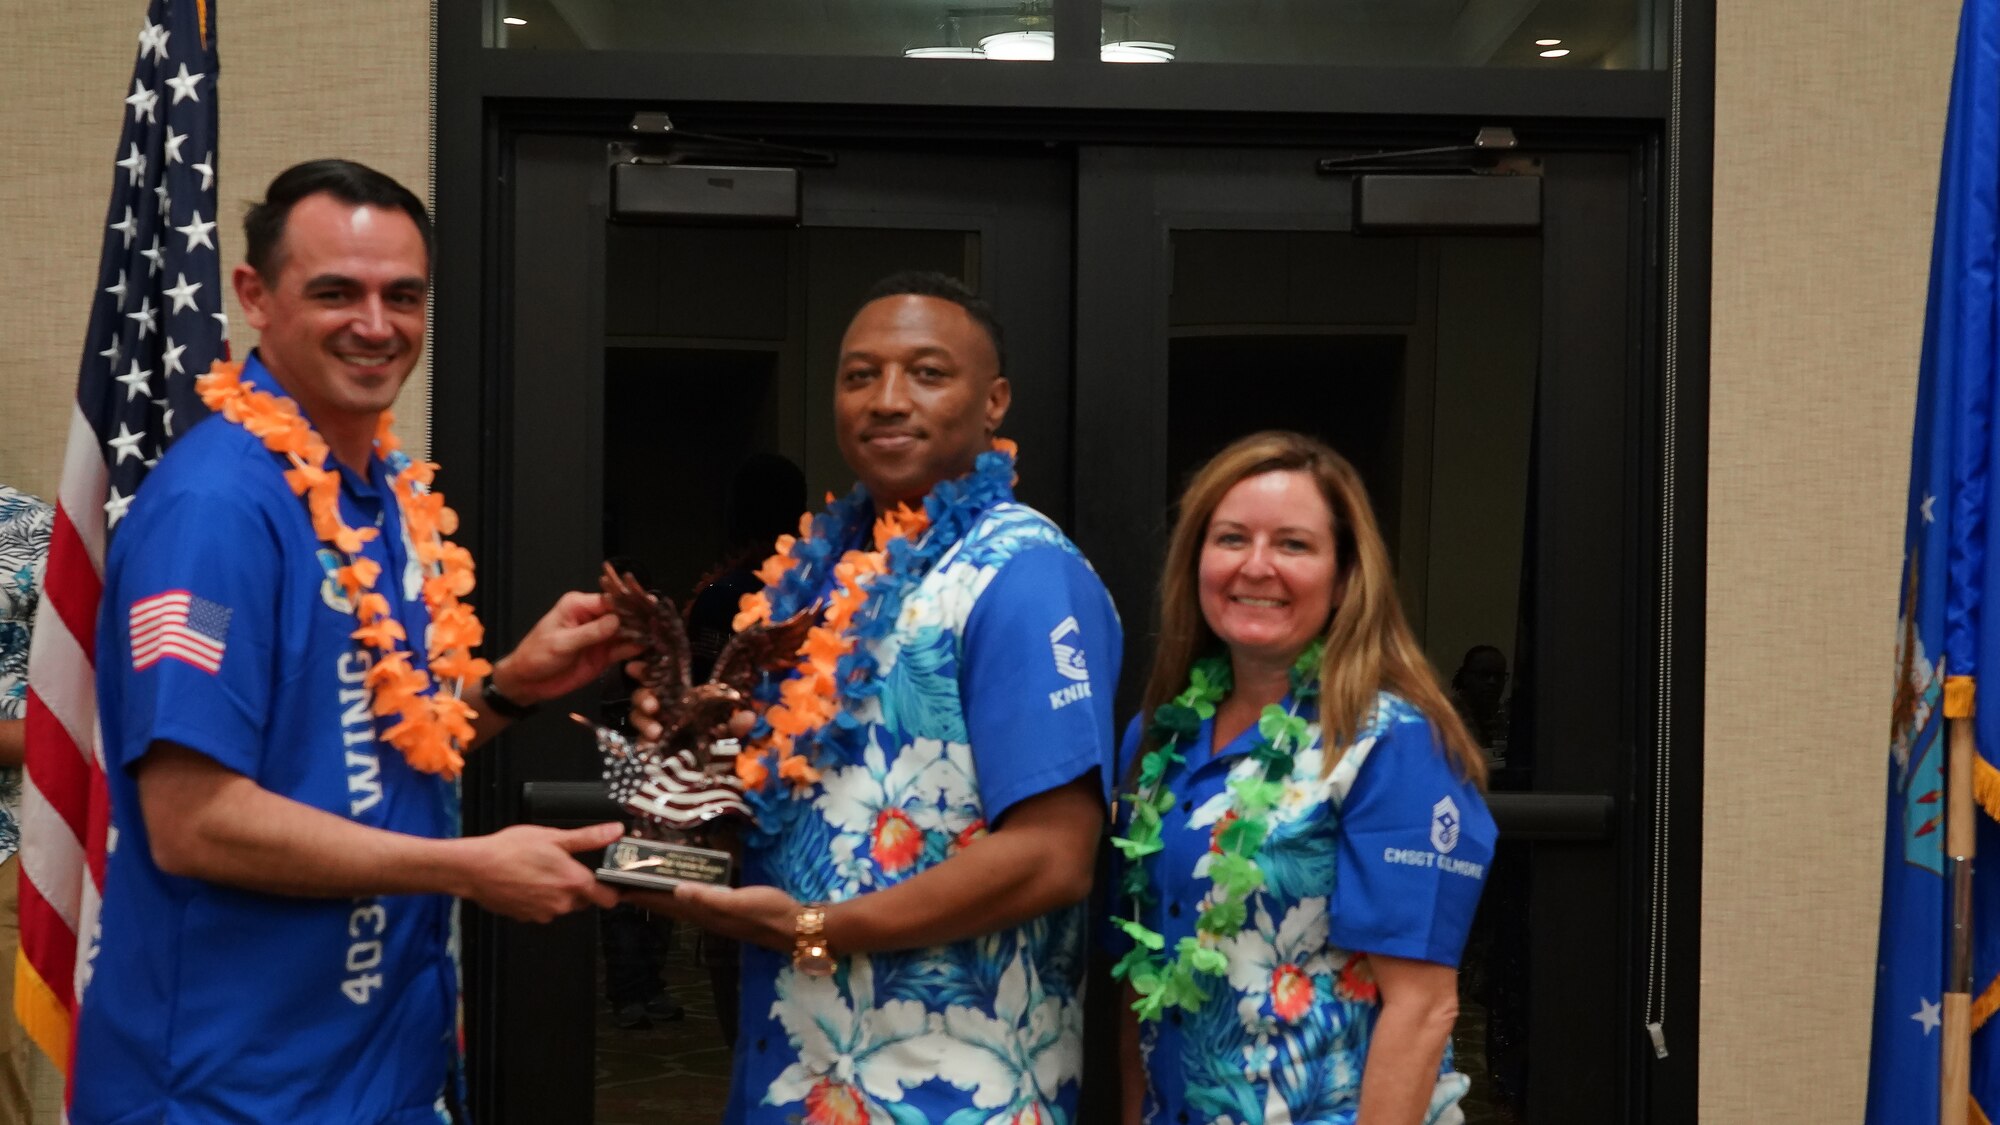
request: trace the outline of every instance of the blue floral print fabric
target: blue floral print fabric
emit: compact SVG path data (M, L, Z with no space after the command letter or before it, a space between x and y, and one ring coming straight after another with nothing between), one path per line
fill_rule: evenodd
M1041 514L1006 499L987 507L904 599L890 635L867 644L882 688L842 714L862 731L859 759L825 769L818 784L763 811L765 832L748 842L745 881L774 884L801 901L838 902L900 883L951 858L995 825L1020 801L1085 777L1106 792L1113 740L1110 710L1122 645L1119 625L1103 586L1071 543ZM1080 904L1005 930L943 947L840 957L835 975L821 979L794 972L787 958L757 947L743 951L742 1023L727 1121L775 1125L1074 1125L1080 1084L1086 919Z
M52 505L8 486L0 485L0 720L25 718L30 635L38 603L54 519ZM0 767L0 862L16 853L19 846L19 809L23 776L20 767Z
M1352 1125L1380 1000L1368 955L1377 954L1457 965L1491 858L1496 833L1478 790L1454 772L1428 720L1405 700L1385 692L1330 772L1316 720L1271 817L1271 833L1255 857L1265 882L1250 898L1245 929L1219 946L1228 959L1227 979L1207 981L1208 1000L1192 1013L1172 1008L1163 1020L1142 1024L1141 1047L1149 1079L1144 1121L1174 1125ZM1163 817L1163 850L1143 859L1158 899L1139 920L1164 937L1168 949L1190 934L1213 886L1206 874L1215 833L1232 815L1228 782L1263 769L1253 757L1254 727L1217 752L1210 719L1166 779L1179 800ZM1457 1125L1468 1078L1456 1072L1447 1046L1425 1125ZM1128 729L1119 760L1129 764L1138 754L1141 726L1136 720Z

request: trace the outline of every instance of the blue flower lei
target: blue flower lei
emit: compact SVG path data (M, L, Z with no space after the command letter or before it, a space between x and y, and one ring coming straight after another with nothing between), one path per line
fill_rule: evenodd
M915 541L900 536L886 545L886 571L865 581L866 599L851 620L846 635L857 643L836 665L837 707L834 719L818 730L794 739L793 750L823 770L858 762L865 750L863 727L854 714L865 701L884 690L869 644L891 634L906 596L992 506L1011 500L1016 458L998 448L979 455L970 474L938 483L923 501L930 527ZM875 519L874 505L864 487L859 484L812 519L809 534L796 539L787 555L794 563L778 582L766 588L772 622L785 620L800 612L818 609L830 589L834 563L871 534ZM774 775L745 794L756 824L748 835L757 844L768 844L806 805L792 786ZM796 670L764 674L753 694L766 705L779 701L781 683L797 674ZM760 717L749 738L759 742L772 734L768 723Z

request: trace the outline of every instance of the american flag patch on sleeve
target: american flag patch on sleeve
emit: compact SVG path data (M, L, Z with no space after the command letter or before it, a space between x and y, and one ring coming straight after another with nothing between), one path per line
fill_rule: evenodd
M143 671L164 658L174 658L211 674L218 673L224 653L231 609L183 590L172 590L133 603L129 613L130 646L134 671Z

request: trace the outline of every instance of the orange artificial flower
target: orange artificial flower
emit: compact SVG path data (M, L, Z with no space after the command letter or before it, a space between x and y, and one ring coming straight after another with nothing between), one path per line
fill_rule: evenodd
M829 668L836 666L839 659L853 650L853 643L842 637L838 631L822 626L817 626L810 630L804 643L799 651L810 663Z
M779 763L779 773L780 777L796 786L800 787L817 783L821 777L820 772L809 763L804 756L795 753L783 757Z
M354 528L341 526L336 531L332 539L335 548L344 554L351 555L359 554L365 544L375 539L378 533L376 528Z
M449 680L464 683L484 680L491 675L491 663L481 658L472 657L462 650L454 650L429 660L429 667L433 676L441 683Z
M457 517L438 494L427 490L438 468L434 463L411 461L398 472L396 493L406 528L427 571L421 591L433 622L429 672L413 668L411 654L397 644L409 640L386 597L373 591L383 568L359 552L380 533L375 529L347 527L339 512L339 474L326 466L331 451L291 400L278 398L241 379L241 363L217 363L195 383L204 404L259 438L266 448L291 462L283 476L292 492L305 498L315 535L348 557L332 576L355 603L359 627L351 635L379 655L364 678L373 714L401 716L383 735L416 769L455 777L463 764L457 745L470 745L474 710L456 694L435 690L438 673L461 683L489 675L490 665L469 652L483 640L483 629L471 609L456 600L474 588L471 553L441 539L457 528ZM401 448L392 431L393 417L385 410L379 417L375 440L377 452L386 457Z
M739 601L739 611L732 623L733 631L740 632L755 625L762 624L769 621L770 608L768 598L763 591L756 591L744 595Z
M380 593L371 590L361 595L356 610L357 617L366 622L390 616L391 608L388 599Z
M352 632L350 636L370 647L385 651L393 649L395 642L406 639L407 635L402 625L393 618L383 616L363 625Z
M380 564L362 555L353 559L350 563L335 570L334 577L351 598L359 597L364 590L373 589L381 570Z

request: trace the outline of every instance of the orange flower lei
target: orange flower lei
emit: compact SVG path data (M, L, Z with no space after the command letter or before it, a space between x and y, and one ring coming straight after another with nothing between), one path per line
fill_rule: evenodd
M874 549L846 551L834 567L835 585L823 623L811 629L799 650L798 675L780 685L780 700L764 714L773 734L755 753L738 754L735 764L738 776L752 789L764 787L774 762L779 776L797 787L816 783L820 775L807 759L793 750L794 738L831 723L839 706L835 676L839 660L854 649L857 641L846 634L854 616L867 599L866 580L887 571L887 547L894 539L919 537L930 525L927 512L902 505L877 517L873 530ZM756 573L767 586L775 584L795 564L788 554L796 538L789 535L779 537L773 554ZM736 631L770 621L770 600L762 590L745 595L733 626ZM810 535L811 514L802 517L800 535Z
M736 774L752 791L764 788L774 767L779 777L797 788L817 783L821 773L794 748L795 739L832 723L840 706L836 676L839 661L854 650L858 641L847 633L854 617L868 599L867 581L887 572L888 546L897 539L916 540L930 527L930 516L923 507L900 506L877 516L873 529L873 550L848 550L834 566L835 585L823 621L809 632L798 652L797 674L780 685L780 699L763 714L772 732L762 745L735 757ZM797 538L786 534L775 541L774 552L756 573L766 587L775 586L797 562L789 556ZM771 607L767 594L761 590L744 595L732 627L737 631L770 621ZM992 447L1013 459L1018 447L1010 439L996 438ZM811 535L812 514L801 516L799 536ZM836 498L829 492L827 502L832 505Z
M408 537L425 572L421 593L431 616L426 671L413 669L405 628L392 614L389 599L375 590L381 565L359 553L379 530L347 526L339 516L339 471L325 467L331 450L292 401L259 390L241 378L242 363L218 362L196 384L204 403L261 440L267 449L286 457L293 466L283 475L294 493L305 498L315 533L348 561L333 574L354 604L359 626L350 635L377 654L364 680L373 714L400 718L383 735L416 770L456 779L464 763L460 749L473 741L475 710L460 698L465 683L489 676L491 664L470 654L483 640L483 629L471 607L457 600L475 587L471 552L444 539L457 529L457 515L430 486L438 465L409 459L395 474L393 488ZM392 416L384 410L374 440L376 451L393 462L401 445L390 431ZM436 686L451 681L450 693Z

